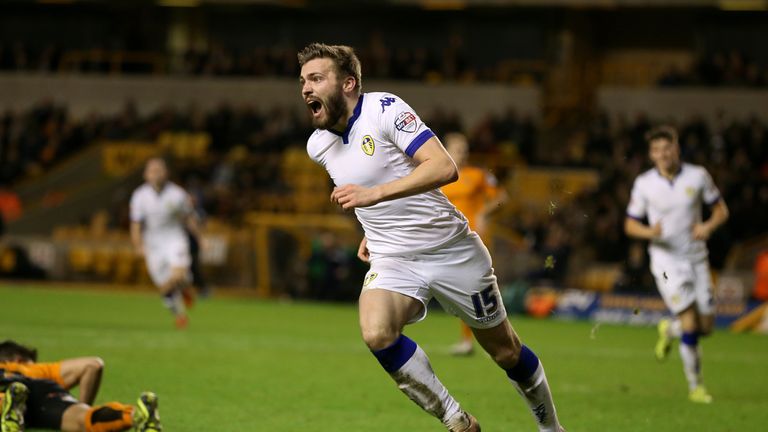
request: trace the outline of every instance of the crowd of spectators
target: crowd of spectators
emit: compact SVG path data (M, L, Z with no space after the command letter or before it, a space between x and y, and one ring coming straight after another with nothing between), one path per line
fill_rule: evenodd
M622 263L625 277L620 281L626 286L652 287L652 281L648 281L647 262L642 243L631 240L623 233L625 212L634 178L650 167L644 135L654 123L643 115L631 121L603 115L594 119L589 128L573 133L562 152L571 157L551 153L539 155L535 163L596 169L600 176L597 189L579 195L571 202L558 208L545 218L522 215L509 222L528 240L531 250L539 254L541 264L550 255L566 266L569 260L577 264L587 262L607 262ZM704 166L713 176L730 210L730 220L709 240L710 260L715 269L723 268L730 246L768 232L768 124L755 118L732 122L720 121L710 124L699 117L677 124L683 161ZM566 275L562 267L536 273L535 277L548 277L562 284ZM642 278L644 283L633 283L632 278Z
M0 173L5 184L24 177L43 173L63 158L101 139L155 141L160 134L168 131L207 134L212 139L205 159L176 164L175 179L189 190L199 207L209 214L235 223L244 212L259 208L261 193L292 193L281 174L281 157L288 148L301 148L312 129L305 115L288 109L278 108L263 112L252 107L222 105L208 112L194 106L181 109L168 107L142 116L130 102L116 115L92 115L76 120L69 116L66 108L46 100L23 112L6 111L0 115ZM500 212L498 222L518 232L530 253L540 257L531 272L532 277L546 277L564 283L569 262L622 262L637 269L644 257L622 232L625 210L634 178L649 166L644 134L654 122L642 115L632 120L599 115L586 127L571 134L559 151L537 152L540 133L535 122L510 110L503 114L489 115L469 129L454 112L436 110L423 116L438 135L468 129L472 153L490 155L493 159L514 161L496 172L503 184L518 164L595 169L600 174L597 188L576 196L568 203L559 204L544 217L534 212ZM683 160L708 167L731 211L731 220L709 241L714 268L721 267L730 245L768 231L768 125L755 118L731 122L722 120L711 122L696 118L678 124ZM550 257L559 265L543 268L544 259ZM120 216L113 222L122 224Z
M659 78L658 84L665 87L696 86L718 87L722 86L739 87L768 87L768 68L752 60L744 54L738 51L730 51L728 52L718 52L702 56L695 61L687 70L676 67L672 67Z
M506 81L523 79L540 82L543 78L541 70L523 67L510 70L507 62L492 62L484 66L479 66L470 61L467 50L461 38L453 36L445 46L436 49L416 45L391 47L375 33L367 44L357 48L365 78L422 81ZM296 58L297 47L292 45L261 46L245 49L232 48L213 42L207 49L189 49L180 56L170 53L149 51L149 55L133 61L123 60L118 69L121 73L149 73L161 71L172 74L191 76L264 77L296 77L298 73ZM657 84L664 87L697 86L716 87L724 86L755 87L768 87L768 68L739 51L717 52L701 56L687 68L672 66L658 79ZM20 42L0 42L0 71L33 72L69 72L104 73L115 72L107 56L88 54L110 52L100 48L74 50L86 54L64 65L65 54L69 51L52 44L35 49Z
M527 81L541 79L540 70L511 70L501 61L485 66L472 65L468 58L467 52L460 38L454 36L446 46L436 48L414 45L407 45L392 47L374 35L368 44L357 49L363 68L363 76L367 78L424 81L508 81L526 76ZM218 43L213 43L205 49L190 49L179 55L173 53L156 51L141 52L142 56L123 58L117 66L117 72L128 74L161 72L185 76L271 77L295 78L299 74L296 59L297 47L292 45L258 46L246 49L227 47ZM51 72L109 73L115 72L110 56L103 54L112 52L98 47L79 50L65 50L53 44L37 49L20 42L6 43L0 42L0 71L53 73ZM80 56L67 58L68 52L79 52Z

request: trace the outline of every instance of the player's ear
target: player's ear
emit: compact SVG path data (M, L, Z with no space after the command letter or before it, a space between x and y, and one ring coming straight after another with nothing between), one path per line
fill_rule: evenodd
M351 76L347 76L344 81L343 88L344 92L351 92L355 89L356 85L356 80L355 78Z

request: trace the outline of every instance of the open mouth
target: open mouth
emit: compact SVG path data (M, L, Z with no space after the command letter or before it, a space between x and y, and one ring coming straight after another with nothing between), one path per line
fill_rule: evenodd
M309 109L316 118L321 112L323 107L323 106L321 102L317 100L308 100L307 105Z

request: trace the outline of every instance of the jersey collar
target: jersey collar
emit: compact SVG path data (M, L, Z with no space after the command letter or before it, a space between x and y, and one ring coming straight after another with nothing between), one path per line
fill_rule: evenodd
M348 145L349 141L349 134L353 125L359 117L361 113L364 98L364 94L361 94L351 116L345 129L343 133L337 131L333 129L327 129L331 132L338 136L342 137L343 143Z
M684 163L681 162L679 168L678 166L678 170L674 173L672 178L671 179L664 176L658 168L654 167L654 168L658 175L660 177L664 180L668 182L671 186L673 186L675 182L680 176L683 170Z

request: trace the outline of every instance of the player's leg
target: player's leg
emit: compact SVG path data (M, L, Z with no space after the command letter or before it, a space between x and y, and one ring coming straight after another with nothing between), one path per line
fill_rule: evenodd
M707 260L702 261L694 264L695 279L694 288L696 295L696 303L698 315L698 331L701 336L709 336L712 332L714 328L714 314L715 310L714 299L714 286L709 264Z
M424 304L418 300L400 293L383 289L365 289L361 294L359 303L360 325L363 339L376 358L397 384L401 391L423 409L440 420L452 431L472 431L470 420L461 410L458 403L449 393L433 372L428 358L422 349L412 340L402 334L403 327L415 318L424 314Z
M472 330L467 324L462 321L460 324L461 326L461 338L459 342L451 347L451 354L458 356L462 356L469 355L473 354L474 350L474 339Z
M176 291L181 294L184 304L187 308L191 308L194 304L195 300L194 290L191 284L192 280L191 264L192 262L189 246L185 237L176 242L169 243L167 251L168 253L167 258L172 271L168 282L169 286L167 289Z
M162 430L157 407L157 398L155 394L150 392L144 392L138 399L136 408L116 402L112 402L102 405L93 407L80 403L68 406L63 412L61 419L61 432L118 432L127 430L133 427L140 432L158 432Z
M28 428L51 430L60 430L64 432L115 432L129 429L133 424L131 417L133 411L131 407L119 404L109 404L96 407L92 407L78 401L69 393L53 381L45 380L28 380L27 384L30 390L26 416Z
M683 323L683 336L681 340L680 352L686 377L689 385L689 399L694 402L701 403L711 403L713 399L703 384L702 359L702 349L699 343L701 338L712 333L714 322L714 298L712 280L708 263L705 259L704 261L693 264L694 277L693 282L693 289L695 293L695 301L689 308L682 312L685 317Z
M669 262L665 261L657 262L651 262L651 269L659 293L670 311L674 314L674 318L660 320L657 326L658 339L653 350L658 361L665 361L675 341L682 340L685 330L683 322L679 314L685 309L695 302L695 295L692 288L694 277L693 267L683 262ZM687 322L689 332L691 322Z
M658 337L655 347L655 353L657 360L662 361L666 360L673 344L675 340L678 340L682 335L682 325L680 320L676 317L670 319L664 318L659 321L657 328Z
M551 393L543 366L534 352L522 343L514 330L505 318L500 324L490 328L477 328L473 329L477 341L491 357L506 373L519 393L526 401L537 423L539 430L543 432L559 432L561 429Z
M99 389L104 366L104 361L98 357L82 357L80 358L68 359L64 360L59 363L61 379L64 388L67 390L79 385L79 401L90 405L94 402Z
M543 367L534 353L527 347L523 346L508 320L491 263L490 254L477 236L471 236L445 250L440 257L436 257L433 270L441 274L433 282L433 292L435 296L446 309L458 316L471 327L479 344L506 373L529 406L541 431L560 432L560 427Z
M701 350L699 344L699 316L695 304L693 304L678 314L682 326L683 332L679 349L684 371L689 388L689 399L694 402L705 403L711 403L712 398L703 385L701 377Z
M184 272L176 266L173 265L174 248L167 244L165 247L156 249L146 255L146 263L151 278L158 289L162 297L164 306L174 315L177 328L186 328L188 321L185 304L182 292L178 286Z

